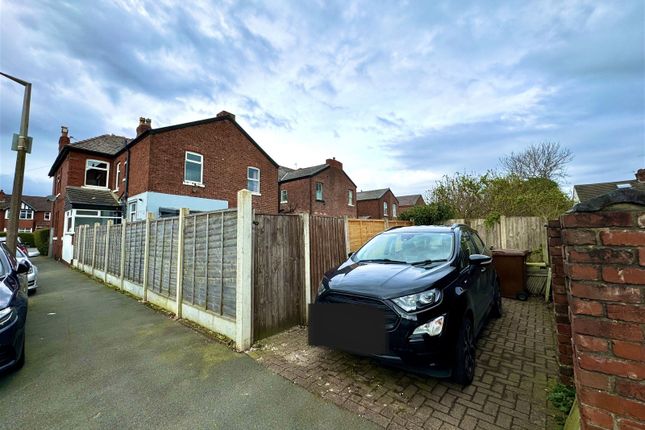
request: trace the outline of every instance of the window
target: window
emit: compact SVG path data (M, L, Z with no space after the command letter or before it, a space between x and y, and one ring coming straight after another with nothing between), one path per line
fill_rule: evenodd
M32 229L30 228L18 228L18 232L21 233L31 233L32 231Z
M187 151L186 150L185 157L185 171L184 184L203 185L203 156L199 154Z
M253 167L247 167L247 189L255 194L260 194L260 169Z
M121 177L121 163L119 162L116 167L116 172L115 177L116 175L115 182L115 191L118 191L119 189L119 184Z
M323 183L317 182L315 192L317 201L323 201Z
M392 217L397 217L397 206L398 205L394 204L392 206Z
M96 160L86 160L85 181L85 185L95 187L103 187L107 188L108 184L109 166L107 162L100 161Z
M383 202L383 212L384 216L388 216L388 204L387 202Z
M470 233L466 231L462 231L461 235L462 263L462 268L468 267L470 263L469 264L469 259L470 255L478 253L477 249L472 241Z
M133 201L128 204L128 220L131 221L135 221L137 217L137 201Z
M288 201L288 191L286 190L281 190L280 197L280 203L287 203Z
M45 212L44 215L44 220L46 221L50 221L51 219L51 212Z
M124 173L123 177L122 182L125 182L128 175L128 163L127 159L124 163Z
M353 190L348 190L348 205L350 206L354 206L354 194Z
M20 212L19 218L22 220L32 220L33 218L33 211L30 209L21 209Z

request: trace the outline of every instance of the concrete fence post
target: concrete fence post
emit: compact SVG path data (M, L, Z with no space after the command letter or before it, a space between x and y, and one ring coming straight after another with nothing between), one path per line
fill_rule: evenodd
M309 323L309 305L311 302L311 264L310 231L310 214L305 213L300 215L302 217L303 225L303 239L304 271L304 309L305 323Z
M153 212L148 212L146 217L145 224L144 249L143 277L143 287L142 300L144 303L147 302L147 297L149 278L148 272L149 268L149 255L150 233L150 223L154 216Z
M93 276L95 275L96 259L96 252L97 234L99 223L95 223L93 227L93 233L92 254L92 260L91 275Z
M103 281L107 283L107 278L109 258L110 252L109 253L110 239L110 231L113 224L113 220L108 220L106 227L105 247L104 266L104 272Z
M184 247L185 219L189 212L189 208L181 208L179 214L178 237L176 272L176 318L182 318L183 287L183 267ZM149 221L147 221L147 225L149 225Z
M120 259L120 263L119 268L120 266L119 286L122 291L124 288L125 266L125 258L126 242L125 244L126 234L127 220L124 218L122 221L121 242Z
M349 217L345 216L344 219L344 229L345 245L345 249L347 256L351 251L350 234Z
M252 280L253 260L252 237L253 214L252 207L252 195L250 191L246 190L239 190L237 196L237 235L236 308L236 347L238 351L243 351L250 348L252 340L252 313L253 301Z

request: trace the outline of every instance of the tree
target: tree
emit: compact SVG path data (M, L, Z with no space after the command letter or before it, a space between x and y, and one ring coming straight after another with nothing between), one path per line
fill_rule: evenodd
M415 225L436 225L441 224L455 215L454 211L451 207L441 203L433 203L421 206L414 206L406 210L399 215L398 218L404 220L409 220L413 221Z
M556 181L563 179L567 176L566 169L566 165L573 159L573 155L569 149L560 146L560 144L555 142L545 142L532 145L525 150L517 154L513 152L510 155L500 158L500 162L505 170L507 174L516 176L523 179L536 178L542 178Z
M464 218L472 218L485 217L489 210L484 193L488 182L493 174L491 172L479 177L472 174L462 173L457 173L453 176L444 176L428 194L429 201L443 205L452 208L457 216Z

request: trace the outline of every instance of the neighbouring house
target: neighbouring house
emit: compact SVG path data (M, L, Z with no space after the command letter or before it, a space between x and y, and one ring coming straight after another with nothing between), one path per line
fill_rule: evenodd
M416 206L424 206L425 202L421 194L415 194L411 195L397 196L396 197L399 203L399 214L410 208Z
M318 215L357 217L356 202L356 185L343 169L342 163L333 158L326 160L325 164L297 169L291 169L284 167L280 167L279 172L280 204L280 212L291 213L308 213Z
M52 203L46 197L38 196L31 196L23 195L21 201L18 230L20 232L32 232L36 230L49 228L51 224L52 208ZM10 213L11 195L5 194L3 190L0 190L0 210L4 213L0 218L0 231L7 231L9 225Z
M622 181L609 182L588 184L574 185L573 199L575 203L585 202L594 198L618 189L633 188L638 190L645 191L645 169L639 169L635 174L635 179L630 179Z
M388 187L384 189L362 191L357 193L357 214L359 218L380 219L397 219L399 212L399 202L396 197Z
M237 191L247 188L253 193L253 208L260 213L278 213L278 165L235 120L235 115L222 111L216 117L154 129L149 119L140 118L135 139L112 135L104 135L76 142L70 142L67 128L63 126L59 143L59 153L49 172L54 181L53 187L55 199L53 213L53 257L70 262L73 251L71 237L76 226L84 224L105 223L111 219L118 223L123 218L132 221L145 219L147 212L157 217L176 215L181 207L187 208L194 212L217 210L237 206Z

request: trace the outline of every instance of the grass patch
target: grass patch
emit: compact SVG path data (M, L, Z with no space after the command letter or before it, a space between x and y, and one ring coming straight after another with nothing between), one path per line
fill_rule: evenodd
M574 387L560 383L558 383L552 387L547 397L548 399L558 412L558 414L554 417L557 424L563 426L574 402L576 394Z

